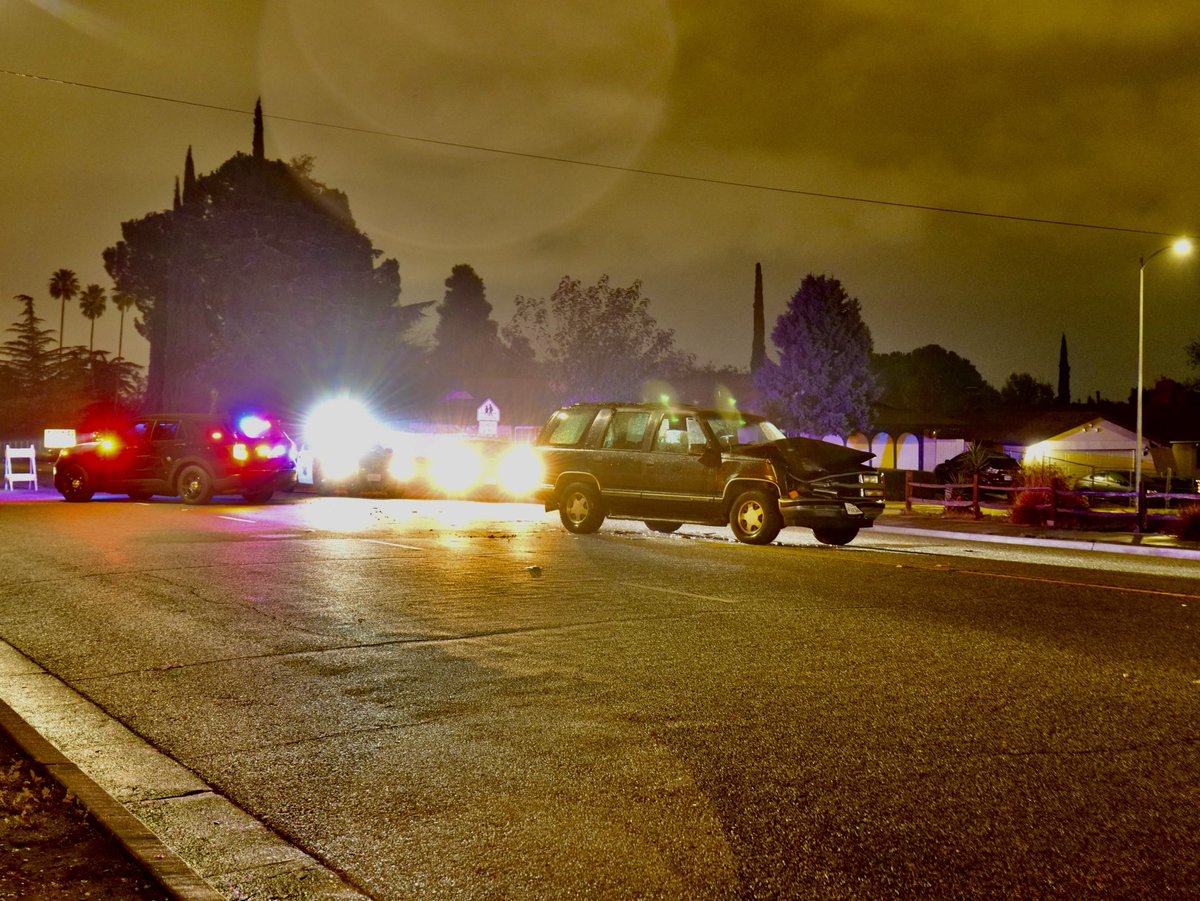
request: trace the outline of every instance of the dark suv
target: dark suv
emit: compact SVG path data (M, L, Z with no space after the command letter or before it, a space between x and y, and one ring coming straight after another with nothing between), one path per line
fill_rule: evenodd
M265 503L276 491L290 488L295 481L295 447L279 425L256 416L244 416L235 424L226 417L195 414L154 414L140 417L123 429L96 433L91 440L61 451L54 469L54 485L67 501L82 502L90 500L96 492L121 493L142 501L154 495L177 496L187 504L204 504L217 494L238 494L251 503Z
M574 533L596 532L606 517L643 520L653 530L672 533L684 522L718 525L727 523L738 540L752 544L770 544L785 525L811 528L819 542L843 546L877 518L885 507L882 476L865 464L871 454L818 440L787 437L763 416L682 405L587 403L562 408L551 417L536 442L543 460L545 480L537 496L549 510L558 509L564 526Z

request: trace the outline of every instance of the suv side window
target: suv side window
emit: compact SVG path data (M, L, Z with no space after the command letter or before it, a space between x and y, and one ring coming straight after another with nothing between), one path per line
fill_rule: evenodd
M553 446L572 446L577 445L585 433L595 414L595 409L586 409L582 410L564 410L555 415L556 420L548 428L549 433L546 437L544 443Z
M132 425L125 433L126 440L131 443L138 443L147 439L150 433L151 423L149 420L139 420Z
M605 435L602 444L604 448L623 450L640 450L650 418L650 413L645 411L617 411L613 416Z
M179 426L179 420L160 420L155 423L151 438L152 441L169 441L174 440L178 432Z
M688 450L688 431L686 418L680 416L666 415L662 419L654 439L653 448L654 452L665 453L686 454Z

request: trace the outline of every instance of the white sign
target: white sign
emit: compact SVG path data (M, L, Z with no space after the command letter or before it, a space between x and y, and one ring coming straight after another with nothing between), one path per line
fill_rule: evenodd
M495 422L499 422L500 418L500 411L498 406L489 398L477 409L477 420L480 422L488 421Z
M489 398L477 410L478 432L479 436L496 437L498 433L498 424L500 417L499 407Z
M70 448L75 446L76 442L76 433L74 429L45 429L44 434L43 445L47 450L52 449Z

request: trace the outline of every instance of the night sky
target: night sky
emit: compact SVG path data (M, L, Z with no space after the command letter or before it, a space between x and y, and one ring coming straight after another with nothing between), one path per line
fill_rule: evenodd
M119 239L119 222L168 207L189 144L201 174L250 146L254 100L263 97L268 157L316 156L314 178L347 192L359 227L401 267L403 304L441 298L452 265L469 262L483 278L500 324L509 320L515 295L548 296L564 274L592 283L604 272L623 285L640 278L653 315L702 361L746 368L751 349L754 264L763 264L768 331L807 272L835 275L860 302L878 353L937 343L969 359L997 388L1016 370L1057 385L1060 334L1068 335L1073 394L1126 398L1136 378L1138 262L1180 234L1200 235L1200 4L1183 0L1134 4L1106 0L904 3L887 0L667 3L631 0L588 3L445 0L433 3L284 0L175 3L0 0L0 69L108 88L108 92L0 73L4 163L0 171L0 281L10 325L21 312L12 295L32 293L47 327L58 328L58 305L46 292L51 271L64 266L108 288L100 252ZM1200 255L1180 260L1165 252L1146 267L1146 377L1190 378L1183 347L1200 334ZM97 346L116 353L118 313L112 307L96 325ZM65 343L86 345L88 322L69 313ZM126 324L126 356L144 363L147 344ZM1054 220L1104 228L1067 227L1025 220ZM965 215L889 204L995 214Z

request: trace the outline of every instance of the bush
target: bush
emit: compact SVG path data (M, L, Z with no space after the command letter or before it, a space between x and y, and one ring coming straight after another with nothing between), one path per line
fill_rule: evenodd
M1200 541L1200 505L1192 504L1182 507L1179 511L1176 521L1171 526L1171 532L1181 539L1189 541Z
M1055 502L1056 512L1054 527L1078 527L1085 518L1076 514L1088 511L1089 506L1086 498L1067 490L1064 480L1059 475L1047 473L1045 477L1048 483L1039 490L1028 489L1018 494L1010 515L1011 522L1020 525L1042 526L1047 524L1047 518L1051 515L1050 502L1050 491L1045 489L1051 488L1056 492Z

